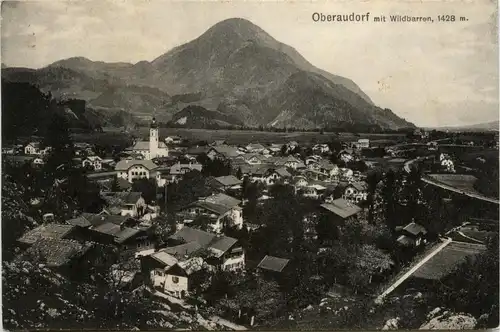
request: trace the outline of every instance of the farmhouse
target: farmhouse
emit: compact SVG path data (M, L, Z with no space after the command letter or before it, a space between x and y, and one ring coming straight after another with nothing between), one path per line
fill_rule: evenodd
M234 227L241 229L243 225L242 209L240 206L241 201L237 199L222 193L218 193L192 203L181 209L177 215L181 219L183 224L189 223L187 224L193 223L197 217L203 216L208 217L208 225L198 225L201 227L208 227L208 229L216 233L219 233L223 230L224 226Z
M120 160L115 167L118 177L126 180L131 183L136 179L140 179L144 178L149 179L155 179L157 182L160 181L160 174L158 171L158 166L150 160Z
M113 215L117 215L135 217L141 217L145 214L147 206L141 192L106 192L102 193L102 197L106 202L108 206L106 210Z
M102 159L98 156L89 156L83 160L82 163L82 167L89 167L96 171L98 171L102 169Z
M357 214L358 214L363 210L357 206L342 198L340 198L328 203L322 204L321 206L330 216L334 222L340 224L344 222L348 219L355 218Z

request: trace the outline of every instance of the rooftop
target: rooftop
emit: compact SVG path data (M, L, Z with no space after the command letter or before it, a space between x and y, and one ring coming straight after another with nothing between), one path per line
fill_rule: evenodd
M353 204L342 198L341 198L334 200L332 203L328 204L322 204L321 207L339 216L344 219L348 218L359 213L362 209L356 205Z
M266 255L260 262L257 267L258 268L275 272L282 272L289 262L289 260L287 259Z
M16 258L18 260L29 260L47 264L50 267L59 267L68 264L72 259L80 257L88 251L93 245L90 243L82 244L76 241L64 239L42 239L33 244L28 250Z
M214 180L224 186L232 186L240 184L242 184L242 181L232 175L227 175L229 176L222 176L214 178Z
M115 169L115 170L120 171L126 171L132 167L135 166L142 166L149 170L153 170L157 168L158 168L158 166L150 160L121 160L116 164Z
M75 227L72 225L68 225L51 223L51 224L42 225L25 233L22 237L17 240L27 244L32 244L42 239L62 239L72 231Z

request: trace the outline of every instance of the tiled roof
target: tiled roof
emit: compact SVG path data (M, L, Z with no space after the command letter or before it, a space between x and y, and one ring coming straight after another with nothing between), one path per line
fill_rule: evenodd
M229 176L222 176L214 178L214 180L215 180L224 186L232 186L237 185L242 183L242 181L232 175L227 175Z
M92 226L91 229L97 231L97 232L106 234L114 236L120 232L121 232L121 227L118 225L112 223L106 222L106 223L96 226Z
M175 257L168 253L167 252L166 250L161 250L157 252L150 255L153 258L166 265L167 266L172 266L178 262L178 261Z
M203 248L210 250L216 257L220 257L237 242L237 239L225 236L221 236L185 226L179 231L170 237L170 239L185 241L185 243L180 245L166 248L165 251L170 254L175 255L189 255Z
M102 194L102 198L105 200L108 205L134 204L136 204L139 199L141 198L142 194L141 192L106 192Z
M224 145L218 145L212 147L216 152L223 155L227 157L234 157L239 155L238 149L232 146Z
M188 256L198 251L204 247L197 242L193 241L175 246L168 247L164 249L163 250L168 254L179 259L183 259L186 255Z
M289 262L289 260L287 259L266 255L260 262L257 267L261 269L277 272L281 272L286 266Z
M80 257L88 251L93 245L90 243L82 244L76 241L64 239L42 239L33 244L27 251L16 258L16 260L36 260L41 259L40 263L44 262L49 267L57 267L65 265L75 258Z
M204 201L210 203L219 205L224 206L228 208L233 208L237 206L241 203L241 201L235 198L225 194L221 193L213 195L212 195L205 198Z
M150 148L150 142L148 141L137 141L134 146L129 149L136 151L141 150L149 150Z
M213 239L216 235L196 229L184 226L181 230L171 236L170 235L170 239L181 240L187 243L191 242L195 242L199 244L204 247L208 246L208 245Z
M368 189L368 184L364 181L360 181L352 183L352 185L356 190L361 191L367 191Z
M121 160L116 164L115 169L115 170L120 171L126 171L132 167L135 166L142 166L149 170L153 170L157 168L158 168L158 166L150 160Z
M274 171L279 175L283 177L289 177L292 175L285 169L287 168L279 168Z
M334 200L332 203L328 204L322 204L321 207L339 216L344 219L357 214L358 213L362 210L361 208L341 198Z
M416 236L420 234L425 235L427 232L427 230L422 226L413 222L404 227L403 229L411 234Z
M180 267L185 271L187 275L190 275L196 272L201 270L203 267L204 260L200 257L194 257L182 262L178 262L179 268Z
M27 244L32 244L42 239L62 239L72 231L75 227L73 225L69 225L50 223L52 224L42 225L25 233L22 237L17 240Z
M133 228L126 227L114 235L116 239L114 240L118 243L122 243L124 242L135 235L141 231L141 230Z

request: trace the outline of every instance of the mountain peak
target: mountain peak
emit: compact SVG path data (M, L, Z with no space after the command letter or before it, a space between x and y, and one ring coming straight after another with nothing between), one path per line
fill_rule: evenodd
M265 44L270 43L277 43L271 36L258 26L246 19L242 18L230 18L217 23L207 30L204 34L199 37L199 39L226 39L230 38L233 40L238 39L245 42L248 41L261 42Z

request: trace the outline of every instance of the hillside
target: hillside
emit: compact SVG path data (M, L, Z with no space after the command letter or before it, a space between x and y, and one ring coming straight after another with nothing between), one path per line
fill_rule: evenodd
M135 64L125 63L106 63L79 57L62 60L38 70L11 68L2 73L3 78L16 81L25 81L38 85L44 91L50 91L57 96L70 97L87 100L92 107L122 109L130 113L155 114L160 118L168 119L189 105L196 105L235 117L246 126L283 126L309 129L327 125L357 125L394 129L413 126L393 113L376 107L367 95L350 79L332 74L315 67L300 55L295 49L276 40L259 27L244 19L235 18L218 22L197 38L173 49L151 61L142 61ZM175 98L175 96L195 96L195 98Z
M188 106L176 114L175 114L169 124L176 127L195 128L200 129L207 128L235 126L241 126L243 124L238 118L215 111L211 111L199 106Z

